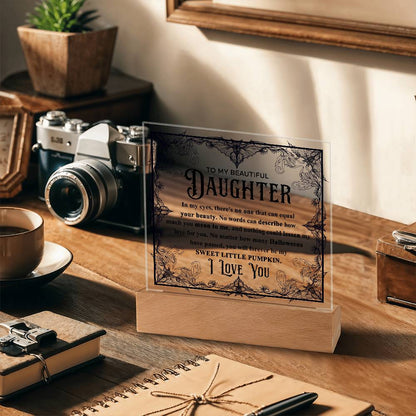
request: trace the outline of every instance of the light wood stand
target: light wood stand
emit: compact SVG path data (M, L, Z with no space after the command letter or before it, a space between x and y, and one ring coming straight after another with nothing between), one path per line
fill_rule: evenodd
M137 331L141 332L230 342L332 353L335 348L341 332L341 308L336 306L331 310L320 310L230 299L222 299L218 298L142 290L136 294Z

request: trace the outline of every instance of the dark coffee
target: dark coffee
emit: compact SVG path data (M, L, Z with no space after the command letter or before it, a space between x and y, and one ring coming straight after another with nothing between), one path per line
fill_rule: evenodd
M18 234L29 231L28 229L20 227L12 226L6 226L0 225L0 236L4 236Z

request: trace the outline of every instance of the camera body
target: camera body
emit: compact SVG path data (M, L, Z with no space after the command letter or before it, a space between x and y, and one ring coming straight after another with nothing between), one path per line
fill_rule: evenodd
M69 225L79 225L95 220L140 233L145 225L145 208L146 190L150 187L152 153L149 144L142 142L147 128L140 126L117 126L107 121L99 122L92 125L77 119L67 119L65 113L56 111L48 113L37 122L37 141L36 148L39 153L39 187L40 197L44 199L51 213Z
M20 319L0 324L2 326L9 330L9 334L0 338L0 351L13 356L17 356L25 353L29 353L38 349L41 347L50 345L56 342L57 338L57 333L53 330L42 328Z

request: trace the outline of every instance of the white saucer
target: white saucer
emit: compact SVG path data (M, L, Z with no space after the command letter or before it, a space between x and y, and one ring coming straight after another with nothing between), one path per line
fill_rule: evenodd
M15 290L26 289L30 287L40 286L49 282L61 274L69 265L72 261L73 257L72 253L64 247L58 244L46 241L44 242L44 251L42 259L38 267L27 276L26 277L11 279L0 279L0 290L2 294L6 289L8 290L12 289Z

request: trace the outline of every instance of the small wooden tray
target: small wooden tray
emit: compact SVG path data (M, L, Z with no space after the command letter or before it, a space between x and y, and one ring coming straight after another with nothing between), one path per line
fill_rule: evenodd
M390 234L380 238L377 242L376 250L377 260L377 277L378 299L382 302L388 302L410 307L416 308L416 253L405 250L403 245L397 244L394 238ZM416 223L400 230L409 232L416 233Z

